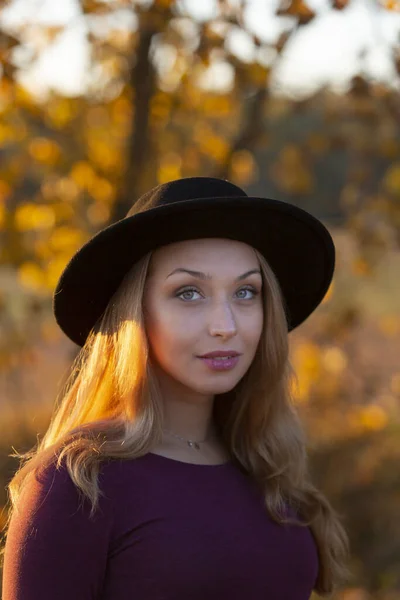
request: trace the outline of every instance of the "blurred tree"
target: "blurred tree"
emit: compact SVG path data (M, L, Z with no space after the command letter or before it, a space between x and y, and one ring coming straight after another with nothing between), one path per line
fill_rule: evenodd
M161 0L145 2L120 0L110 3L94 0L81 0L78 20L85 21L92 62L89 72L86 97L69 99L54 95L40 106L15 81L19 69L27 69L65 30L62 26L37 26L28 22L20 24L11 33L3 31L1 50L3 70L2 86L3 126L0 132L5 159L0 188L5 251L3 262L18 266L23 281L36 281L39 288L51 289L67 255L98 227L125 216L135 198L155 183L200 172L227 178L248 185L258 177L257 148L268 146L271 115L270 77L290 39L318 15L302 0L281 0L275 14L291 22L274 43L263 41L246 25L246 3L219 0L211 17L204 21L194 20L184 2ZM278 194L304 197L314 190L316 159L339 139L337 135L328 137L312 149L289 142L270 171L271 180L276 182ZM354 140L355 150L344 205L350 211L349 193L363 193L360 173L365 173L368 155L377 160L360 128ZM368 123L380 117L378 103L371 100L371 85L361 76L354 79L352 90L354 111ZM40 265L47 261L44 237L49 229L60 224L64 220L63 243L69 240L64 253L55 260L53 239L51 276L44 274ZM386 173L384 187L385 195L397 196L397 167L395 162ZM243 60L234 51L234 39L239 33L247 39L250 58ZM355 229L370 232L366 223L371 220L369 211L355 222ZM391 223L398 223L398 212L387 208L383 211ZM383 221L376 238L385 237L389 228ZM332 9L343 10L349 2L332 2ZM41 244L31 243L38 230L43 232ZM225 73L226 83L220 86L218 73ZM68 230L68 213L74 222ZM62 205L55 203L56 196L63 200ZM385 199L378 205L384 210ZM391 110L398 111L392 101Z
M262 40L246 24L246 2L217 1L213 16L203 21L195 20L183 2L168 0L128 1L81 0L78 21L85 23L91 55L86 94L72 99L53 93L41 101L31 96L18 81L18 73L29 68L63 33L65 28L34 25L26 21L11 31L1 30L0 53L2 76L0 83L0 373L8 369L16 383L21 369L35 364L34 346L39 338L50 341L59 334L51 312L51 295L62 270L75 251L97 230L126 215L134 199L155 184L180 177L202 174L229 178L251 192L291 201L321 216L339 215L359 244L346 265L346 278L338 275L326 298L324 307L309 326L293 336L293 359L300 378L296 397L317 452L313 464L317 480L350 518L359 578L372 589L400 587L394 571L399 554L398 537L386 544L395 527L399 491L393 461L398 430L400 387L392 369L397 350L394 338L400 331L399 320L389 314L369 328L357 302L347 295L355 280L370 277L387 251L397 248L400 238L400 128L398 91L373 82L362 72L352 80L348 94L339 96L324 89L309 100L295 101L273 96L271 78L292 38L320 16L303 0L279 1L276 11L285 28L274 42ZM235 53L235 37L240 34L250 49L246 60ZM352 0L330 0L332 10L346 11ZM395 10L395 4L370 1L371 10ZM400 75L400 53L393 47L393 65ZM372 357L362 355L367 346L377 350ZM358 510L365 496L366 511Z

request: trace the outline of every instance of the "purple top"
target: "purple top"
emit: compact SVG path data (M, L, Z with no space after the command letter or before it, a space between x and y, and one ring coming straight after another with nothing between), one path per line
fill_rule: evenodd
M310 529L293 525L279 525L271 519L263 506L261 493L250 478L231 461L220 465L197 465L150 453L133 460L110 460L101 465L99 483L105 497L100 497L101 512L97 512L93 521L87 519L91 504L76 489L64 465L58 472L53 464L39 481L33 478L26 489L21 515L13 514L6 544L3 574L3 600L176 600L219 600L226 598L233 600L309 600L318 570L318 553ZM296 517L291 507L288 514Z

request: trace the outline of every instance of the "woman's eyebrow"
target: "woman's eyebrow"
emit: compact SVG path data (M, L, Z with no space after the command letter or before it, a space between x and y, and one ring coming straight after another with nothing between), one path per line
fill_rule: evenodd
M213 279L211 275L203 273L199 271L196 271L183 268L177 268L168 275L167 278L176 273L180 272L184 272L189 274L194 277L198 278L202 280L208 280ZM236 281L239 281L254 273L258 273L261 277L261 271L258 269L253 269L246 272L236 278Z

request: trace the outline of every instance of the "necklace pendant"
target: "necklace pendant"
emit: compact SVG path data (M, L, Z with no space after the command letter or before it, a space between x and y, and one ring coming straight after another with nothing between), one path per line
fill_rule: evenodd
M198 443L197 442L189 441L187 442L190 447L194 447L198 450L200 450L200 447Z

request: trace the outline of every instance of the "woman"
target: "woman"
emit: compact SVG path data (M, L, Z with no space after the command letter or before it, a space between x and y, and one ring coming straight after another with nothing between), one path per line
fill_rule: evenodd
M157 600L203 599L307 600L313 592L329 595L348 578L348 539L340 519L323 494L314 487L308 473L305 435L290 396L295 375L288 359L288 334L311 314L324 298L334 272L334 247L330 234L318 220L296 206L269 199L248 197L242 189L225 180L195 176L162 184L143 195L132 207L125 218L98 233L74 255L61 276L54 294L54 317L69 338L82 347L45 436L33 451L18 456L25 461L8 486L12 503L4 555L3 600ZM215 352L226 357L204 357Z

